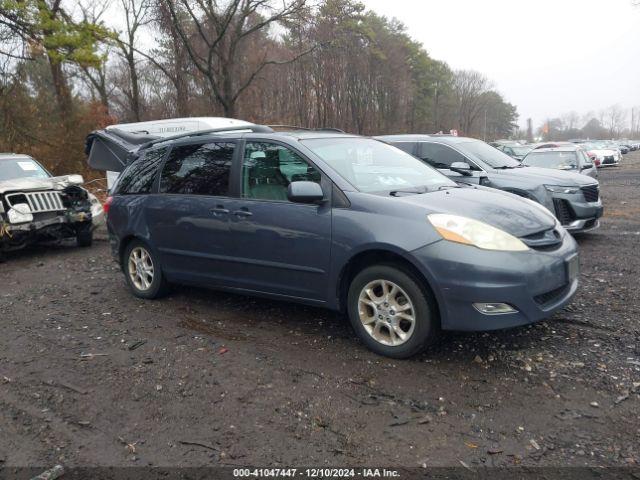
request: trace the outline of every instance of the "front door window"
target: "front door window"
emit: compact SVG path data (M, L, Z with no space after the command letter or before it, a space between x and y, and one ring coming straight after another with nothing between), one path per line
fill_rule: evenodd
M246 145L242 173L243 188L241 193L244 198L281 201L287 201L287 187L291 182L300 181L309 181L320 183L321 179L320 172L310 165L298 154L292 150L277 144L262 142L248 142Z

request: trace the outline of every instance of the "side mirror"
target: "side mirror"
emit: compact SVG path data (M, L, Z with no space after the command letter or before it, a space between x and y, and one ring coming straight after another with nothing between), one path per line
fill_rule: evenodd
M294 181L289 184L287 190L287 197L291 202L300 203L314 203L322 201L324 198L324 194L320 185L317 183L309 181Z
M461 174L465 176L472 176L471 167L468 163L464 162L453 162L450 166L449 168L450 170Z

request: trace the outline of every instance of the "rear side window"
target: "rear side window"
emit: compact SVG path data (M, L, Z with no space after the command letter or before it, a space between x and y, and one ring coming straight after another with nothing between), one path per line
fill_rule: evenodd
M452 163L459 162L469 163L469 161L462 155L450 147L440 144L424 142L420 144L419 155L417 156L435 168L448 168Z
M121 174L118 180L115 193L120 194L146 194L151 193L156 176L158 168L164 157L167 151L166 147L148 151Z
M227 196L229 192L229 180L235 144L226 142L211 143L179 146L173 149L162 171L160 186L160 193L220 196Z

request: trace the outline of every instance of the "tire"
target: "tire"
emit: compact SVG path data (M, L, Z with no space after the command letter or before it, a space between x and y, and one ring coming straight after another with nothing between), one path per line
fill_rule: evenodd
M355 331L368 348L380 355L400 359L408 358L422 351L436 339L439 327L435 300L431 292L427 290L408 272L394 265L383 264L366 268L357 274L351 282L348 294L348 308L349 318ZM414 318L412 323L408 317ZM364 291L369 291L371 296Z
M88 225L84 225L77 228L76 233L76 243L78 247L88 247L92 246L93 238L93 231L90 224Z
M169 286L163 274L159 259L152 249L143 242L139 240L133 240L126 246L122 260L122 269L124 273L126 282L134 295L140 298L149 299L159 298L165 295L169 290Z

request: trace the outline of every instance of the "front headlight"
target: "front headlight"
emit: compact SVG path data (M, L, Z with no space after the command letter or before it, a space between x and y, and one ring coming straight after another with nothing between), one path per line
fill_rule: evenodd
M464 217L447 214L432 214L427 216L428 220L445 240L468 245L472 245L482 249L502 251L525 251L529 249L521 240L501 230L483 222Z
M545 185L545 189L550 192L553 193L574 194L579 192L579 187L571 186Z

